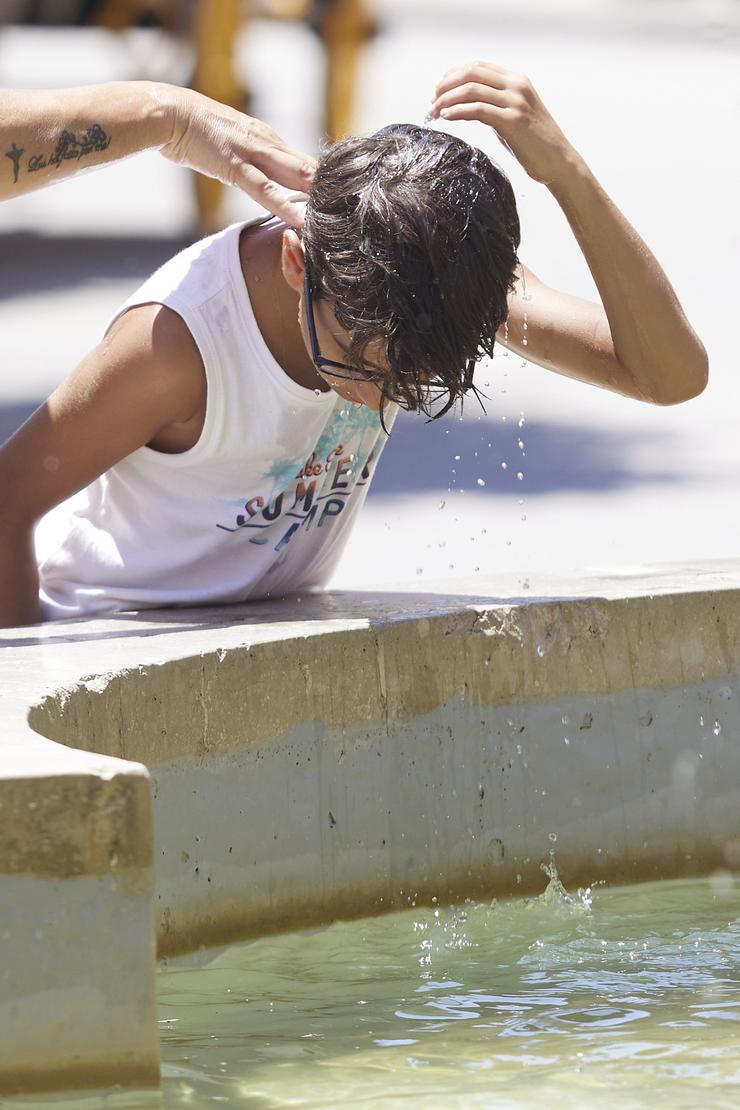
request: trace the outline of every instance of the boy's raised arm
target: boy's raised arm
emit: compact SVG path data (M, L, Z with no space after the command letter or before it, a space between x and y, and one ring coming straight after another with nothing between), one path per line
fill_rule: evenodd
M43 514L94 480L122 458L148 443L165 428L187 425L202 408L205 397L205 375L200 354L184 322L172 311L160 305L145 305L130 310L114 324L103 341L0 450L0 488L4 491L0 518L0 628L36 623L40 618L33 532L36 523Z
M547 185L567 218L600 293L601 306L551 290L529 274L524 302L521 282L510 302L508 345L549 369L656 404L675 404L702 392L708 375L706 350L691 327L662 268L632 226L619 211L544 106L528 79L491 63L479 62L449 71L438 84L430 115L447 120L476 120L490 125L533 180ZM526 311L528 323L526 335L523 326Z

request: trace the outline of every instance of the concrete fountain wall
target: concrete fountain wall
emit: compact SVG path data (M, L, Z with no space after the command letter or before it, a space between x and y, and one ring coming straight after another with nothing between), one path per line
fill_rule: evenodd
M536 579L522 598L520 583L501 579L429 586L424 593L338 594L214 610L158 612L6 632L0 660L0 944L0 1092L158 1082L158 1054L154 976L155 958L254 936L427 901L503 895L542 889L541 865L552 853L566 885L733 870L740 859L740 562L620 574Z

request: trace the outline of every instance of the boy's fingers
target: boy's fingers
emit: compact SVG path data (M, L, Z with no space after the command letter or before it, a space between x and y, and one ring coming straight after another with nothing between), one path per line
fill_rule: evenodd
M506 88L512 75L508 70L490 63L476 62L466 66L456 67L446 72L436 86L436 95L440 95L454 87L471 81L481 82L496 88L502 89Z
M489 125L495 130L506 118L504 109L492 105L479 102L471 102L473 103L457 104L441 110L441 114L444 119L450 121L477 121Z
M462 85L457 86L438 96L433 105L433 109L437 111L450 107L457 103L470 103L474 102L487 103L502 108L506 107L508 102L508 95L506 90L500 90L487 85L474 82L468 82Z

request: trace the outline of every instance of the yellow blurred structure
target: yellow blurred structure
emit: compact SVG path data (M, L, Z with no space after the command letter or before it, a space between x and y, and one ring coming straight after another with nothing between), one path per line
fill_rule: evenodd
M242 87L236 76L234 58L236 36L244 23L253 18L299 19L309 22L318 34L325 48L326 63L324 129L326 138L333 140L348 134L351 126L357 66L361 50L374 32L374 24L365 7L365 0L195 0L190 28L183 27L183 5L176 0L102 0L93 13L94 21L113 30L123 29L148 17L166 29L192 36L195 52L195 66L191 84L198 91L240 110L248 110L249 90ZM195 187L200 232L207 234L219 229L223 187L218 181L195 174Z
M360 52L375 30L362 0L255 0L245 5L238 0L221 0L217 3L198 0L194 28L197 63L192 86L207 95L238 108L244 108L247 95L239 85L234 72L234 44L238 30L245 19L260 17L309 20L316 29L325 47L326 65L324 127L326 138L333 140L347 134L351 128L356 73ZM205 234L218 229L223 188L218 182L196 175L196 193L201 231Z

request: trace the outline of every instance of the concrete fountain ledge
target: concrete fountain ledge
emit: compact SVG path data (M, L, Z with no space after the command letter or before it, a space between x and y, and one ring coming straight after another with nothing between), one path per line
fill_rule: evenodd
M539 867L551 852L567 885L732 870L740 864L740 561L562 576L480 579L375 593L347 593L207 610L172 610L9 630L0 643L0 1093L158 1082L158 1050L154 981L155 959L239 939L422 902L540 890L546 880Z

